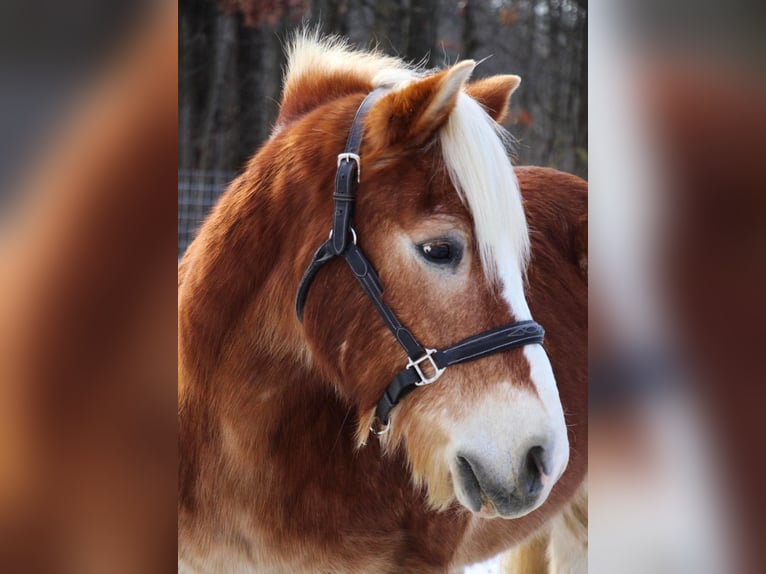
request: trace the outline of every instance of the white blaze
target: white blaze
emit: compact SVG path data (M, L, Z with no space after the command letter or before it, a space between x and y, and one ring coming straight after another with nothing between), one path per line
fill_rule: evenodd
M467 94L461 94L455 108L440 135L445 164L453 184L474 218L474 232L484 271L489 281L502 283L502 295L516 321L532 319L524 292L524 278L530 250L529 234L519 185L508 156L507 145L512 138ZM491 424L505 430L509 435L523 427L522 433L539 433L552 437L551 478L556 481L566 468L569 451L564 415L550 361L541 345L528 345L522 350L530 368L530 378L537 392L538 398L516 396L513 402L504 397L487 397L488 402L500 398L499 409L492 409ZM512 413L515 429L505 428ZM544 495L552 488L552 483L546 486ZM504 448L519 447L509 443Z

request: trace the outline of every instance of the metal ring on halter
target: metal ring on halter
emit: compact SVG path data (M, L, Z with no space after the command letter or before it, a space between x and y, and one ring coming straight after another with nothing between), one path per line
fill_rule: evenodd
M349 227L350 231L352 235L352 242L355 246L357 243L357 235L355 230L353 227ZM328 238L328 240L332 238L333 234L333 230L331 228Z
M391 426L391 422L389 418L389 422L381 429L379 426L376 430L376 425L374 424L370 426L370 430L373 434L377 436L381 436L389 432ZM377 416L376 419L377 422Z

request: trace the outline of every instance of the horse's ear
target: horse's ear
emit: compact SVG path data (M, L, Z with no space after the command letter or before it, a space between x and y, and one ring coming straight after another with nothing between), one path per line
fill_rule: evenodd
M444 125L457 102L458 97L476 65L473 60L465 60L448 69L412 83L390 94L371 112L371 116L375 115L377 121L372 121L373 138L383 145L389 145L400 143L417 146L426 142Z
M466 86L466 90L469 95L483 106L486 111L496 122L500 123L506 118L511 96L521 82L521 77L514 75L496 75L470 83Z

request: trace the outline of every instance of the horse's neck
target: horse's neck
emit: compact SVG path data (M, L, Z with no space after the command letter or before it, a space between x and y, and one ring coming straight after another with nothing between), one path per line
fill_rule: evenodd
M258 359L259 354L291 355L298 359L305 354L292 309L294 296L288 286L293 284L291 262L284 254L282 246L290 233L288 227L293 218L274 212L273 198L267 182L254 170L233 183L200 231L199 235L189 248L179 270L179 350L184 386L207 384L218 370L236 362L247 364Z
M291 263L281 249L290 221L273 222L274 214L269 212L269 183L252 172L232 184L189 248L179 270L179 405L181 416L182 473L188 472L190 481L213 449L227 449L225 437L248 442L254 438L231 434L256 430L269 433L268 424L280 424L274 418L280 404L302 400L296 393L299 388L306 397L321 391L322 380L310 364L308 351L299 331L293 308L294 295L287 286L293 284Z

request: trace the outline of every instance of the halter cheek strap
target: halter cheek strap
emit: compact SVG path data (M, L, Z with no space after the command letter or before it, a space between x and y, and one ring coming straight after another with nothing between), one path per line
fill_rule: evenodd
M323 264L336 257L343 257L386 325L407 354L409 360L405 368L396 375L377 404L376 415L379 427L370 428L376 435L388 432L390 412L400 400L416 388L435 383L449 366L479 359L489 355L531 344L543 344L544 329L534 321L521 321L469 337L450 347L439 350L424 347L400 321L393 310L383 300L383 288L373 267L357 244L357 235L352 226L355 195L360 179L361 160L359 154L363 135L364 119L371 108L388 90L380 87L369 94L357 110L347 142L345 151L338 156L334 198L335 205L332 228L329 238L318 248L302 278L296 297L296 311L299 321L303 321L303 312L310 285Z
M364 119L371 108L388 90L379 87L366 97L357 110L347 139L345 151L338 156L335 185L333 222L329 237L316 251L300 283L296 299L296 312L301 323L303 319L303 312L309 287L320 267L334 257L343 255L348 247L350 234L354 245L356 241L356 235L351 225L356 192L361 174L361 164L359 155L364 129Z

